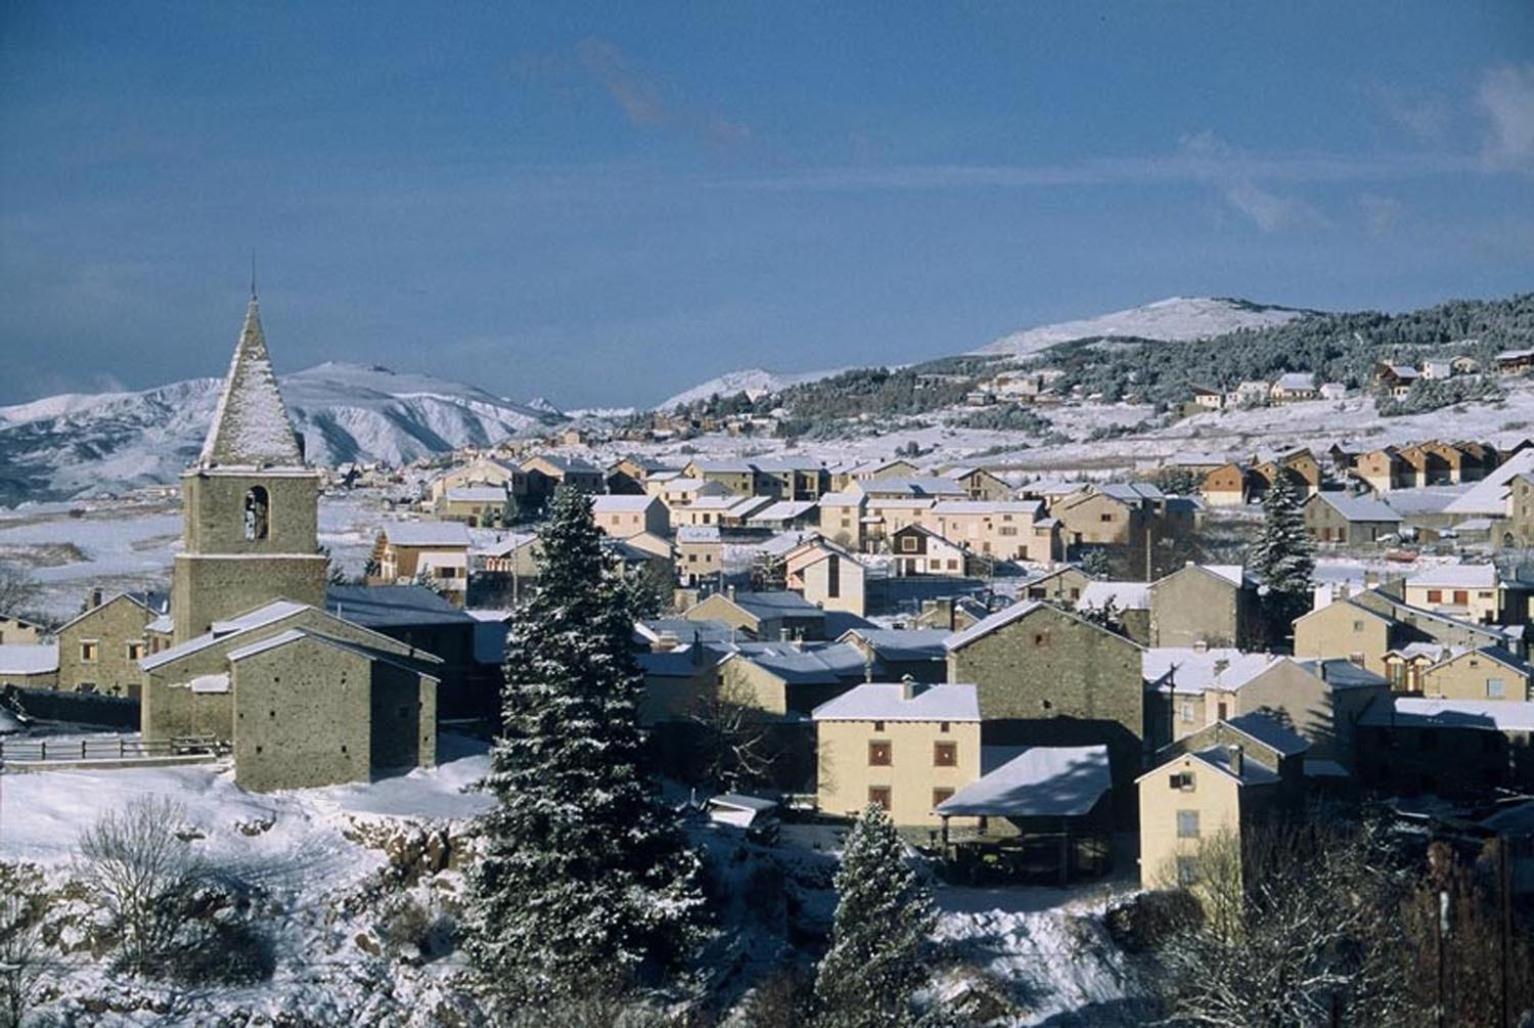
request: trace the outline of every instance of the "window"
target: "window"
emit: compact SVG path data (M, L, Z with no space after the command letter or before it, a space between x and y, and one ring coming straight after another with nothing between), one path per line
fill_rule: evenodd
M881 807L887 811L891 809L892 801L891 787L886 786L871 786L868 790L868 802Z
M932 792L932 806L936 808L954 795L955 790L951 788L934 788Z
M1176 812L1177 837L1181 839L1195 839L1200 837L1199 820L1199 812L1195 810L1180 810Z
M833 554L828 557L827 580L827 594L829 598L838 598L840 594L840 574L839 557Z
M1182 700L1180 707L1180 718L1183 723L1193 723L1195 719L1195 708L1192 700Z
M901 548L902 552L911 553L917 552L919 540L914 535L909 535L902 538L901 543Z
M97 660L98 650L98 642L95 640L83 640L80 645L80 659L82 663L93 663Z
M1034 634L1034 646L1042 648L1048 646L1049 640L1049 636L1047 632Z
M1100 521L1104 523L1111 523L1114 519L1112 513L1104 513L1100 515Z
M1469 600L1469 595L1467 590L1455 590L1453 594L1453 601L1456 606L1464 606L1468 604Z
M1436 589L1429 589L1427 593L1427 598L1429 603L1438 603L1442 602L1442 590Z
M869 766L892 766L892 744L886 740L869 741L868 748L868 760Z
M1485 684L1486 694L1486 698L1491 699L1500 699L1504 698L1505 692L1505 684L1503 679L1499 678L1488 678Z
M1190 771L1184 771L1169 775L1169 785L1171 789L1182 791L1194 791L1194 774Z
M957 744L953 742L935 742L933 761L935 767L957 767Z
M947 568L950 570L957 570L958 566L958 562L957 559L951 558L947 560Z
M145 654L145 643L142 641L131 641L126 644L126 656L129 661L136 661L142 658Z
M1355 620L1352 624L1352 630L1355 634L1364 631L1364 622L1361 620Z
M1176 858L1177 884L1182 887L1188 887L1197 883L1199 879L1196 857L1180 856Z
M951 723L947 721L940 722L940 732L945 733L950 733Z
M874 722L874 730L877 732L881 732L885 731L885 722L881 720Z
M258 485L252 487L246 494L244 506L244 536L247 541L259 541L269 539L269 494L263 486Z

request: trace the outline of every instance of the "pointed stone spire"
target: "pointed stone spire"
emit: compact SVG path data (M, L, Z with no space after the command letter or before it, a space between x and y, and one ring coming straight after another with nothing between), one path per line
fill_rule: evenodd
M222 465L300 467L304 464L301 448L281 396L265 342L253 283L253 293L211 428L201 452L200 463L204 468Z

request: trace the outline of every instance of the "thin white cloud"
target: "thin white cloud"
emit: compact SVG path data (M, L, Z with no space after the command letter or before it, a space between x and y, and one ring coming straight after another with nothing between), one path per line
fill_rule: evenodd
M1477 96L1477 104L1489 122L1489 133L1482 155L1493 167L1534 171L1534 64L1519 66L1503 66L1489 70L1483 76Z
M1452 124L1451 105L1444 97L1433 93L1409 91L1381 85L1373 91L1387 117L1395 124L1412 136L1425 143L1441 142L1445 139Z
M748 125L715 112L696 108L657 78L639 69L615 43L599 37L589 37L576 44L576 56L582 69L602 86L630 123L636 128L670 130L718 148L736 147L752 141L752 132Z
M1383 235L1391 230L1399 220L1404 211L1403 205L1395 197L1367 192L1359 195L1358 202L1365 225L1370 234L1376 236Z

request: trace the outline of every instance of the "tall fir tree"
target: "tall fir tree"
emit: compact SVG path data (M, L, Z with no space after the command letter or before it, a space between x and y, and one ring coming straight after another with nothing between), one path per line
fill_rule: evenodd
M1262 531L1248 553L1248 566L1265 585L1270 631L1279 637L1287 634L1289 622L1310 608L1315 563L1313 542L1305 525L1301 501L1289 476L1281 473L1263 498L1264 518Z
M509 636L503 695L503 732L492 749L490 773L482 784L498 802L483 821L484 852L469 874L466 950L492 993L505 1001L536 1003L599 990L623 990L652 972L682 961L698 938L704 903L698 882L699 859L686 844L676 817L662 806L645 763L636 705L644 680L633 656L631 640L640 589L606 558L587 495L562 487L551 502L549 523L539 535L543 551L537 585L519 609Z
M923 954L937 919L931 894L906 859L905 849L887 813L878 805L870 803L849 833L835 882L838 897L831 947L819 965L815 986L816 999L826 1028L897 1028L918 1023L911 1002L913 994L928 983L932 974Z

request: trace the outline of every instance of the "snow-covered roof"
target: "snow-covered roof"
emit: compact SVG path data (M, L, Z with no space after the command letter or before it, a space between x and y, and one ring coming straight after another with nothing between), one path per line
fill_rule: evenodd
M471 539L467 526L460 522L442 521L402 521L385 523L380 529L391 545L411 547L469 547Z
M1507 512L1507 498L1512 480L1517 476L1534 471L1534 447L1517 452L1444 508L1446 512L1454 514L1504 516Z
M1166 494L1155 485L1143 482L1108 482L1097 486L1095 491L1126 503L1138 503L1144 500L1161 500L1166 498Z
M234 618L214 623L209 632L141 659L140 666L146 670L151 670L207 648L231 636L270 625L309 608L306 604L283 600L273 602Z
M1400 515L1386 503L1372 497L1350 494L1337 491L1323 491L1314 494L1314 499L1331 507L1346 520L1352 522L1382 522L1399 523L1401 519Z
M943 660L945 656L944 641L949 633L942 629L910 629L854 628L843 634L839 641L845 641L853 637L861 638L882 659L901 662L917 660Z
M989 634L1026 616L1043 605L1042 601L1023 601L986 616L967 628L949 635L945 640L945 648L951 653Z
M812 714L813 720L954 721L980 721L980 714L976 686L966 683L944 683L926 686L902 682L864 683L815 708Z
M409 584L405 585L333 585L326 588L326 611L346 621L376 630L468 624L473 617L425 586Z
M59 651L56 642L43 644L0 644L0 675L26 676L56 672L59 666Z
M679 544L707 544L718 543L722 540L719 527L715 525L683 525L676 530L676 539Z
M1306 391L1315 389L1315 374L1308 372L1290 372L1280 376L1272 383L1275 389L1287 391Z
M850 491L828 492L821 494L819 501L820 507L852 507L859 506L865 503L867 499L866 495L860 492Z
M1152 647L1142 651L1142 675L1146 681L1156 683L1161 692L1175 691L1183 693L1236 690L1286 658L1266 653L1249 653L1231 648L1215 648L1200 650L1188 647Z
M1081 609L1094 610L1104 608L1110 601L1119 610L1148 610L1150 606L1150 587L1148 583L1124 581L1092 581L1085 586L1077 603Z
M508 499L508 493L503 487L489 486L465 486L449 488L444 495L448 502L478 503L505 503Z
M1409 587L1479 589L1494 589L1500 581L1496 567L1491 564L1450 564L1429 568L1407 579L1405 584Z
M1319 659L1296 661L1302 668L1326 682L1331 689L1338 689L1388 686L1388 679L1356 664L1344 658Z
M937 503L932 507L932 513L940 515L983 515L1019 514L1032 518L1042 509L1042 502L1037 500L1013 501L945 500Z
M617 513L642 513L660 500L656 497L641 495L615 494L602 494L594 497L592 503L594 514Z
M1082 816L1090 812L1112 786L1108 751L1105 745L1070 747L1033 746L1019 751L1012 747L983 747L982 755L983 776L965 786L935 808L940 815L1023 817L1055 816L1059 817ZM998 763L986 770L988 759Z
M1472 728L1506 731L1534 731L1534 703L1510 700L1472 700L1434 699L1394 696L1371 704L1360 719L1361 724L1378 727L1411 727Z
M748 521L755 522L772 522L796 519L816 509L817 505L814 501L775 501L749 516Z
M205 468L219 465L301 467L304 463L301 448L281 396L264 337L256 298L252 296L210 429L200 455L200 462Z
M1227 720L1227 724L1283 756L1294 756L1309 750L1311 743L1270 715L1260 712L1251 712Z
M404 662L396 656L376 650L366 646L299 628L292 628L230 651L227 656L231 662L238 662L298 641L307 639L361 656L371 661L378 661L421 674L427 674Z

